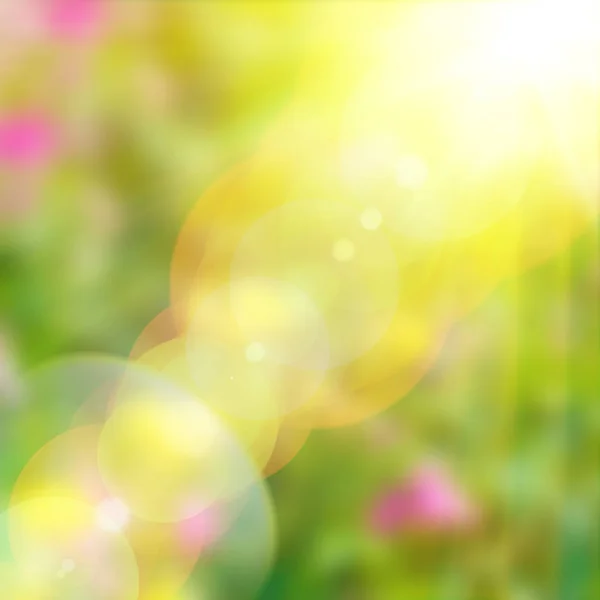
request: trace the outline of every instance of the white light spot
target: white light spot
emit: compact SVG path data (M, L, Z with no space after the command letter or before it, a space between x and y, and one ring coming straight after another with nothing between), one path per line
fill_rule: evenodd
M130 513L128 508L122 501L117 498L110 498L101 502L97 508L97 520L100 527L106 531L116 532L121 530L129 523L130 517Z
M61 565L61 569L57 572L57 577L61 579L74 570L76 564L74 560L70 558L67 558L62 561Z
M246 357L249 362L257 363L263 360L265 356L265 351L264 347L261 343L257 342L253 342L247 346L246 351Z
M399 186L412 190L416 190L422 188L425 184L429 176L429 171L425 162L416 156L407 155L400 158L396 167L396 179Z
M340 262L345 262L349 261L354 257L355 253L355 247L353 243L349 240L344 238L337 241L335 243L332 250L332 254L334 259Z
M372 231L378 229L382 222L382 215L377 209L373 208L368 208L363 211L360 217L360 221L362 226L366 229Z
M72 572L75 568L75 562L72 558L67 558L62 561L61 566L61 570L65 573L67 573Z

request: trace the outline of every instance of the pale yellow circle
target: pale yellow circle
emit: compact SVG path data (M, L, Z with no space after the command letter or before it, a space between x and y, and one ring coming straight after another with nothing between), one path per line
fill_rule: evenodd
M261 343L257 342L251 342L246 349L246 356L249 362L256 363L260 362L264 359L266 352L264 347Z
M315 308L303 295L295 291L292 286L263 278L234 279L229 284L222 286L206 296L195 306L192 322L186 335L188 368L195 385L195 393L220 412L237 418L262 421L277 420L306 403L319 387L328 364L329 351L325 329Z
M193 516L220 500L230 497L252 481L254 475L248 461L237 444L216 417L193 398L175 395L154 395L147 392L136 397L119 398L119 403L108 419L100 435L98 457L100 471L109 490L126 504L134 515L155 522L174 522Z
M154 369L186 391L208 406L223 423L225 427L238 442L254 463L257 469L261 470L270 459L278 435L279 421L274 418L246 418L226 409L228 402L223 400L222 391L233 395L230 401L236 398L243 398L243 394L248 391L243 377L239 376L229 375L228 380L232 386L240 385L238 396L237 388L233 387L228 392L226 387L204 388L204 394L199 391L203 386L197 384L192 374L187 354L186 340L181 337L159 345L139 357L135 363ZM226 380L229 369L223 369L222 375ZM263 416L270 415L268 410Z
M328 369L351 362L372 348L385 332L396 311L399 294L399 276L396 256L385 233L381 231L367 231L361 223L361 210L347 203L324 200L303 200L286 203L266 213L249 226L231 261L231 273L235 279L254 278L271 279L299 290L315 308L324 325L329 349Z
M368 230L371 231L377 230L380 226L383 220L380 211L375 208L367 208L362 212L360 217L360 221L363 227Z
M351 240L343 238L338 240L337 240L333 246L332 253L333 257L340 262L347 262L353 259L356 251L355 246Z

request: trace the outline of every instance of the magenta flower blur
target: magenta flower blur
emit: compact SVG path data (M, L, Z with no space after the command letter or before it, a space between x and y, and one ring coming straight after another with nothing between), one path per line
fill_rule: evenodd
M76 40L88 38L95 34L102 15L102 0L43 0L46 8L46 24L51 33L61 39Z
M471 503L452 480L439 467L428 466L420 468L405 482L386 492L376 499L369 516L371 529L380 534L390 534L406 531L450 530L465 527L475 523L477 511Z
M38 168L46 165L54 155L57 148L57 142L54 129L50 121L41 115L26 113L18 113L0 116L0 164L15 168Z

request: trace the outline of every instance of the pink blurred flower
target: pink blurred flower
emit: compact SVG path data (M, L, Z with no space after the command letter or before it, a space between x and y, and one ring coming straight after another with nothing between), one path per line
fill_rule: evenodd
M39 20L34 6L30 0L4 0L0 2L0 43L2 47L3 54L8 51L14 51L15 46L20 46L38 38L40 33Z
M452 480L439 467L428 465L420 468L405 482L386 492L376 500L369 515L371 528L377 533L390 534L405 531L435 531L459 529L473 524L477 517L477 510Z
M209 508L190 518L179 522L178 527L178 537L183 551L191 555L196 555L205 548L216 542L223 533L223 525L221 521L221 516L216 508Z
M57 37L69 40L89 38L94 35L102 16L102 0L43 0L46 24L51 33Z
M28 113L16 113L0 117L0 162L10 167L27 168L38 168L46 165L55 153L57 145L56 135L53 127L49 120L40 115Z

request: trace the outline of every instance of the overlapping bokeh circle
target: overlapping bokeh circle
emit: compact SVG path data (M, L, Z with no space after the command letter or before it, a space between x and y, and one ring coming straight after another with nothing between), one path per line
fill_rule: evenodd
M2 409L2 438L12 449L16 467L2 487L13 491L2 508L2 589L6 598L39 598L158 599L174 597L184 589L193 597L227 598L225 586L214 584L213 577L227 581L233 573L241 573L239 598L251 598L263 582L272 561L275 539L271 502L261 474L250 453L223 420L198 397L161 372L133 362L98 356L69 358L46 365L28 375L21 403Z
M571 12L549 11L553 19L535 47L528 47L526 26L540 3L531 1L500 7L496 3L440 5L389 3L374 10L365 3L347 5L342 19L335 3L319 8L320 21L308 44L296 91L251 155L222 175L200 198L182 229L171 262L171 305L140 334L127 361L100 357L73 358L49 364L30 374L21 402L0 408L0 443L14 458L3 472L2 490L10 490L0 521L0 596L9 598L188 599L253 598L264 580L274 552L274 523L265 478L283 468L301 449L313 428L342 426L359 422L390 406L415 385L433 362L449 328L504 280L564 249L595 217L599 159L593 118L598 108L597 39L584 27L590 7L584 2Z

